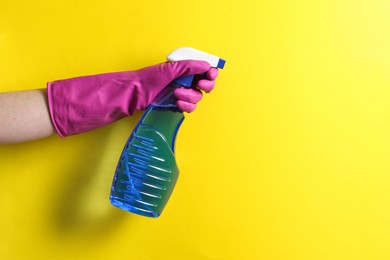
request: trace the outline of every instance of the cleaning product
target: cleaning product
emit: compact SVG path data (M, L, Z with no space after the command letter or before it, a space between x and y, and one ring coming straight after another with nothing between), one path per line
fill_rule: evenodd
M174 149L176 136L179 128L184 118L183 112L178 109L176 105L176 99L173 94L175 88L188 88L195 85L193 83L203 75L191 75L179 78L172 82L160 93L148 108L138 123L128 140L120 157L115 173L111 190L110 200L113 205L121 209L144 216L153 217L158 217L164 208L174 188L179 174L179 170L175 160ZM219 57L191 48L181 48L174 51L167 56L168 61L191 60L202 60L207 62L213 67L223 69L225 61Z

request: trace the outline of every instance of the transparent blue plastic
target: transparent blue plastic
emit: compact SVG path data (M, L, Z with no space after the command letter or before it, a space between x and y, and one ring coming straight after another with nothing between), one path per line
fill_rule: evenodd
M174 148L176 135L181 124L184 119L184 115L177 107L173 92L176 87L185 87L176 82L172 82L157 98L158 101L151 104L139 122L126 143L119 160L115 173L111 190L110 200L113 205L121 209L144 216L153 217L158 217L164 208L175 186L179 173L174 154Z
M120 157L115 173L110 196L110 200L113 205L121 209L134 213L150 217L158 217L164 208L175 186L179 173L174 154L174 148L176 136L179 128L184 118L184 114L176 107L176 100L173 95L173 91L177 88L182 87L195 87L195 83L201 79L206 78L206 73L199 75L189 75L181 77L170 83L149 107L128 139ZM170 53L166 58L170 61L175 61L188 59L203 60L209 63L211 67L223 69L226 61L216 56L191 48L185 47L177 49Z

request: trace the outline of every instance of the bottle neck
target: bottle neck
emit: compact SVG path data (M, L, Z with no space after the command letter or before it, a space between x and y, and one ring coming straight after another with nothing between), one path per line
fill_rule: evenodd
M150 105L148 109L143 116L141 124L151 126L156 130L163 135L173 151L174 151L175 140L178 131L181 124L184 119L184 115L182 111L178 109L176 104L177 100L173 93L176 88L183 86L175 82L172 82L157 96L154 102Z

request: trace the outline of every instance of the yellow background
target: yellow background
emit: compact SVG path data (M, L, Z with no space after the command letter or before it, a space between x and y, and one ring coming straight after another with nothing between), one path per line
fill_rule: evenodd
M111 206L108 199L114 169L123 145L142 113L95 131L62 140L56 136L28 143L0 147L0 259L235 259L309 259L390 259L390 25L390 2L386 0L355 1L351 0L290 0L138 1L113 0L29 1L0 0L0 91L42 88L47 81L75 76L139 68L164 61L166 54L177 47L190 46L221 56L227 60L226 70L221 71L214 93L205 96L195 113L188 115L180 130L176 146L177 158L181 174L174 192L160 219L151 219L124 212Z

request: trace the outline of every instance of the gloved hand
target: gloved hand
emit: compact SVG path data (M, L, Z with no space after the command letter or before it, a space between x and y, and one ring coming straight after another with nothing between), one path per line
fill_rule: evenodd
M197 82L197 89L176 89L173 94L178 98L177 105L179 109L188 112L192 112L196 107L196 103L200 101L202 97L202 91L209 92L214 88L215 80L218 74L218 70L210 67L208 63L203 61L187 60L173 62L166 62L134 71L119 72L80 77L50 82L47 84L49 109L53 125L60 136L64 137L92 130L103 126L133 114L135 110L139 110L146 109L154 99L170 82L179 77L188 75L206 73L207 78Z

